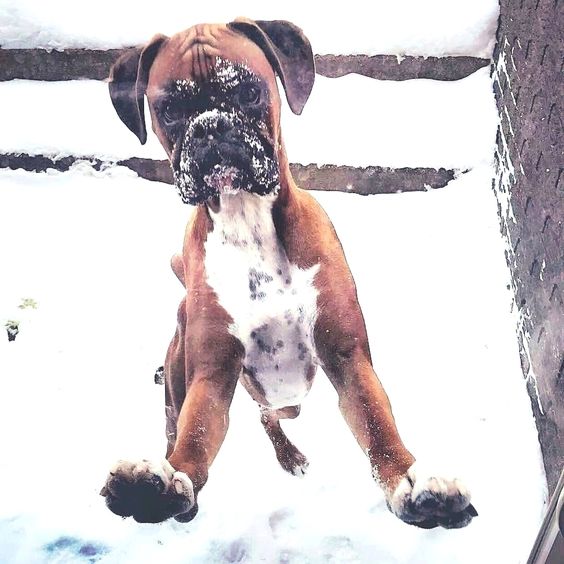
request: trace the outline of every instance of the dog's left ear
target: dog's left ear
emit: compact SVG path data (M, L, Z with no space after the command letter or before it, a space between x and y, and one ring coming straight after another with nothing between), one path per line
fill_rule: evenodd
M150 68L163 42L167 37L163 35L156 35L147 45L129 50L117 59L111 69L109 79L109 92L115 110L122 121L139 139L142 145L146 143L147 135L144 113L144 99Z
M227 25L249 38L261 48L271 65L279 76L284 87L288 103L292 111L300 115L311 92L315 77L315 65L311 45L301 29L293 24L284 20L264 21L255 21L244 18L239 18Z

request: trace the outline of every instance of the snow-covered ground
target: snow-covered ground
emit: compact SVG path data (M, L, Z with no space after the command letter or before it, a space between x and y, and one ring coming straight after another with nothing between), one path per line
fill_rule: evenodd
M189 212L171 186L148 182L117 166L98 173L82 162L65 174L0 170L0 322L19 320L21 332L11 344L0 333L0 483L0 563L248 563L511 564L525 561L542 517L546 492L537 434L520 368L504 252L491 185L496 113L487 68L461 81L384 83L356 76L318 80L303 117L283 114L283 128L290 158L293 162L397 166L443 166L471 170L440 190L368 197L339 193L314 193L334 221L353 271L368 327L375 367L388 392L403 440L420 460L456 470L470 486L479 516L465 530L422 530L405 525L389 513L366 460L338 412L336 395L321 370L299 418L282 424L311 462L309 474L300 480L282 471L259 421L258 409L241 389L236 392L228 435L200 497L200 513L190 524L143 525L111 515L98 493L110 465L119 457L161 457L164 453L163 388L153 384L153 372L163 361L183 289L168 267L169 257L179 249ZM176 32L180 10L187 13L186 25L203 20L227 20L239 14L292 20L304 27L318 53L464 54L490 56L498 7L496 0L373 2L370 14L349 2L343 10L324 13L323 25L299 3L240 2L232 14L221 3L204 7L163 0L158 11L130 2L99 2L85 19L83 7L65 0L40 4L31 0L0 0L0 44L8 47L117 46L141 42L157 31ZM0 85L0 151L123 158L134 155L164 158L152 140L143 149L112 112L105 84L86 81L56 84L16 81ZM19 308L28 299L37 307Z
M123 168L96 174L85 164L69 172L45 174L0 171L1 280L0 319L20 318L22 330L13 344L0 338L0 427L2 431L0 530L0 561L13 563L97 561L106 563L217 562L510 563L524 561L542 516L544 483L536 432L521 374L509 306L510 297L489 167L477 168L439 191L372 197L330 193L314 193L334 220L356 279L368 326L376 368L390 396L403 439L419 458L457 468L471 486L480 516L464 531L421 530L402 524L387 511L382 494L370 476L369 465L340 417L334 392L321 371L299 418L286 424L289 434L310 458L311 472L302 480L287 475L279 468L252 401L239 389L233 405L230 430L200 498L201 512L191 524L140 525L111 515L98 493L110 464L119 457L161 457L164 451L163 390L151 381L172 336L181 287L168 267L168 257L178 249L189 208L182 205L172 187L139 179ZM17 309L24 297L37 301L37 309Z
M0 5L0 44L5 48L24 48L37 47L58 49L68 47L113 48L144 43L156 32L171 34L198 22L228 22L239 16L261 19L283 19L292 21L304 29L318 53L419 55L426 56L463 55L491 57L499 8L497 0L425 0L374 0L369 3L358 0L349 0L345 3L312 9L301 0L286 0L282 2L265 2L261 0L243 0L233 3L223 1L190 3L180 0L161 0L157 3L134 0L100 0L87 7L72 0L51 0L45 3L34 0L1 0Z

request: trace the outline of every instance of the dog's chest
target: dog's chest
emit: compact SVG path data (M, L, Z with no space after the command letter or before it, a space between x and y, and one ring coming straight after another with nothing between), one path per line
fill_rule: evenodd
M208 282L215 292L219 302L234 320L229 329L245 346L244 370L253 382L258 384L272 408L298 404L309 389L308 377L316 361L313 334L316 312L317 291L312 283L319 266L303 271L290 263L275 231L271 211L275 196L262 196L242 192L235 194L226 194L221 197L221 210L217 213L210 212L215 226L205 242L205 265Z

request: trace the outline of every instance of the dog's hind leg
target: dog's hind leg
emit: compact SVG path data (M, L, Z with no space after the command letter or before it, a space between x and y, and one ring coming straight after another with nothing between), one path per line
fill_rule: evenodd
M293 443L288 438L280 426L279 419L294 419L300 414L300 406L291 406L275 410L267 408L261 408L261 422L275 450L276 456L283 469L292 474L298 476L302 476L306 473L309 463L307 459Z

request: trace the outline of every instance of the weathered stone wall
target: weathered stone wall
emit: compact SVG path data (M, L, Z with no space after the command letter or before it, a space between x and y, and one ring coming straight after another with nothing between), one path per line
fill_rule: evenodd
M562 38L564 1L559 0L502 0L497 44L493 66L494 85L500 118L496 159L497 177L494 186L498 199L503 233L508 243L507 259L511 268L519 318L519 340L523 367L538 427L549 487L553 491L564 463L564 271L563 242L564 190L561 100L563 91L563 59Z

